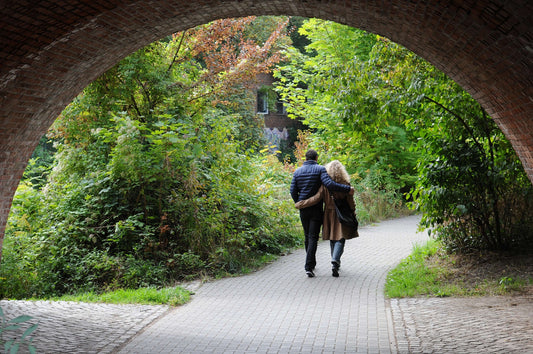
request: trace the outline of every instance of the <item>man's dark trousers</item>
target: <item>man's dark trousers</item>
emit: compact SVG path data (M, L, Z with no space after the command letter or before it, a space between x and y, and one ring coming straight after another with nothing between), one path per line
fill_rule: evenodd
M306 208L300 210L300 217L304 231L305 237L306 260L305 267L305 271L312 271L316 265L316 254L320 230L323 220L323 214L322 203Z

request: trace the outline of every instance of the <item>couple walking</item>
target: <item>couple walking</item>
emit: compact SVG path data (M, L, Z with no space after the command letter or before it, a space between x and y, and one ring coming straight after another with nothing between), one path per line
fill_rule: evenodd
M318 153L311 149L306 152L306 160L303 165L295 171L291 184L290 192L296 206L300 211L300 217L304 231L306 255L305 270L308 277L314 277L314 269L316 265L316 253L321 225L323 225L322 235L324 240L330 240L332 271L334 277L339 277L340 259L344 250L345 240L358 236L357 230L344 225L339 222L336 212L334 199L346 199L351 209L355 211L355 203L353 197L354 189L350 184L350 178L344 166L337 160L328 163L325 167L318 164Z

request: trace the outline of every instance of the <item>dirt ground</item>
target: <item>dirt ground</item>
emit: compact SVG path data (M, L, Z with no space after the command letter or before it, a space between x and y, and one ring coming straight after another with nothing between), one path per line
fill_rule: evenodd
M446 283L456 284L460 285L467 289L475 292L480 291L485 291L485 295L533 295L533 249L528 249L512 252L496 252L486 251L475 253L451 255L443 259L440 254L438 262L445 265L448 268L449 274L446 278ZM505 288L506 292L502 293L502 288ZM518 282L522 286L517 286Z

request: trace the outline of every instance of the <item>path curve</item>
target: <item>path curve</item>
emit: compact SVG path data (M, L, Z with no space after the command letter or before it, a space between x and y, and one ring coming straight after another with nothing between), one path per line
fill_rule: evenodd
M305 253L300 249L251 275L219 280L201 285L188 305L170 309L166 306L83 304L71 302L0 301L7 319L26 313L40 322L32 337L39 353L401 353L533 353L533 299L527 296L513 297L384 299L383 288L387 272L411 252L414 243L423 243L427 238L426 234L415 232L420 217L413 216L383 222L360 230L360 238L347 241L339 279L331 276L329 264L329 246L326 241L319 244L316 278L306 278L303 267Z
M121 353L389 353L397 353L397 348L390 309L382 292L387 272L412 251L413 243L420 243L427 239L427 235L415 233L419 217L414 216L382 222L377 226L361 228L359 238L347 241L339 278L331 277L329 253L329 242L320 242L317 254L316 278L306 278L304 271L304 251L299 250L252 274L240 277L218 280L201 286L189 304L175 309L148 327L121 349Z

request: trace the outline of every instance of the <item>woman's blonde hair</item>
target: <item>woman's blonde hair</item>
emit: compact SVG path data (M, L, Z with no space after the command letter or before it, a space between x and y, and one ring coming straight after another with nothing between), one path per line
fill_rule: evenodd
M326 170L331 179L338 183L345 184L350 184L350 177L346 170L345 166L339 161L338 160L334 160L325 165Z

